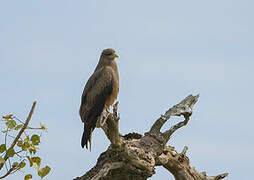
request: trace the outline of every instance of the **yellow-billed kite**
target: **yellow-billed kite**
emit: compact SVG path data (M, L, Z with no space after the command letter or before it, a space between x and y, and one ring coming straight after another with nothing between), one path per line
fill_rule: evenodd
M94 129L96 125L97 120L100 119L103 111L109 111L109 108L114 102L117 97L119 90L119 78L117 65L115 60L118 56L113 49L105 49L102 53L98 64L94 72L89 79L86 84L82 96L81 103L79 113L83 123L84 123L84 130L81 142L81 146L88 148L88 140L90 145L91 150L91 136Z

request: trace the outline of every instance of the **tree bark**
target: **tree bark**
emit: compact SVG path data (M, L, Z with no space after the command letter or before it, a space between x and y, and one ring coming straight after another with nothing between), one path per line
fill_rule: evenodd
M118 123L120 118L118 117L117 108L118 102L114 106L113 113L109 114L105 123L102 128L111 143L107 150L101 154L97 161L97 164L90 170L80 177L75 178L75 180L145 180L155 174L155 166L162 166L173 174L176 180L217 180L225 178L229 173L226 173L215 176L207 176L205 172L200 173L190 166L190 161L186 154L188 149L185 145L183 149L179 154L173 147L166 145L171 136L174 132L188 123L192 114L193 108L198 100L199 96L188 95L183 101L169 109L166 113L156 120L149 131L142 135L133 132L123 136L119 133ZM160 132L162 127L171 116L183 116L184 120L174 125L168 130L164 132Z

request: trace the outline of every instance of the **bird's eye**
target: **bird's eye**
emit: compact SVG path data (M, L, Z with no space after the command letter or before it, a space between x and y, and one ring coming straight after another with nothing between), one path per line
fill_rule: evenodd
M110 56L114 53L110 52L105 54L106 56Z

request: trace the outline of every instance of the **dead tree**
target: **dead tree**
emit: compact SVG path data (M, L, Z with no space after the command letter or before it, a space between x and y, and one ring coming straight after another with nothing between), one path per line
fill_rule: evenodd
M113 112L108 115L106 122L102 127L106 135L111 143L107 150L101 154L97 161L97 164L90 170L80 177L75 178L75 180L145 180L155 174L155 166L162 166L173 174L176 180L219 180L224 178L229 174L226 173L215 176L207 176L205 172L199 172L190 166L190 161L186 154L188 148L185 145L181 153L177 153L173 146L167 146L166 144L174 132L188 123L193 110L193 107L198 100L199 96L188 95L183 101L169 109L166 113L157 119L149 131L142 135L135 133L130 133L124 136L120 134L118 124L120 119L117 114L117 107L118 103L115 104ZM165 122L173 116L184 116L184 121L177 123L168 130L164 132L160 131Z

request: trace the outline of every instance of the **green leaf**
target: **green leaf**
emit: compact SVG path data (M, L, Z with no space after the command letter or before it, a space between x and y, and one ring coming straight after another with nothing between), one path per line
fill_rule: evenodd
M36 149L32 144L29 149L30 154L35 154L36 153Z
M0 153L3 153L6 149L6 145L5 144L1 144L0 147Z
M47 166L43 168L38 171L38 175L42 178L44 177L50 172L51 168L48 166Z
M41 129L43 130L47 130L47 129L44 124L40 123Z
M22 150L26 151L30 146L31 145L27 142L24 142L22 146Z
M19 124L21 125L18 125L13 129L17 130L23 127L23 125Z
M21 141L20 139L17 143L18 148L19 147L22 147L23 143L22 139Z
M28 134L24 140L24 142L28 142L29 140L29 136Z
M18 166L18 162L14 162L12 165L12 168L16 168Z
M24 178L24 180L27 180L32 179L32 175L31 174L27 174Z
M16 121L14 120L8 120L6 123L6 125L8 128L13 129L16 125Z
M8 120L12 118L13 116L13 114L10 114L2 117L7 120Z
M40 141L40 137L38 135L34 134L33 136L32 134L31 140L33 145L39 145Z
M11 148L6 151L6 155L9 157L13 157L15 153L15 152L13 148Z
M34 166L37 166L39 169L41 162L41 158L39 157L32 157L31 160L33 163L33 164L37 164Z
M20 169L25 167L26 165L27 164L23 161L22 161L19 166L20 168Z
M5 163L5 161L1 156L0 159L0 163Z

